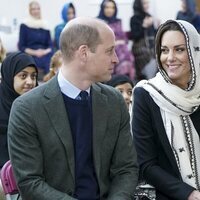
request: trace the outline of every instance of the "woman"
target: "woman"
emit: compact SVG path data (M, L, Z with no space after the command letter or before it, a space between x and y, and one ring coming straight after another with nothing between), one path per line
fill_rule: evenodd
M184 20L189 22L196 28L199 33L200 31L200 13L199 15L196 11L196 5L195 0L181 0L181 9L177 14L177 15L176 19L179 20Z
M69 21L74 18L75 18L76 14L74 5L71 3L67 3L63 6L61 14L63 21L63 23L59 24L55 27L55 45L56 49L59 49L59 41L60 35L63 29L67 23Z
M199 108L200 102L200 36L194 27L188 22L179 20L175 21L169 20L159 27L156 37L156 44L155 48L158 67L159 71L154 79L139 82L134 90L133 122L132 127L138 155L138 160L140 167L142 176L147 182L155 187L158 200L187 200L200 199L200 145L199 141L200 127L199 118L200 120L200 112Z
M7 129L9 116L11 107L14 100L19 96L30 90L38 85L37 80L37 76L38 74L36 65L34 59L30 55L20 52L12 53L4 59L1 69L2 76L2 80L0 84L0 170L5 163L5 162L9 160L7 145Z
M149 70L145 69L145 67L152 60L153 62L154 54L154 38L156 30L154 26L154 22L153 18L149 13L149 0L135 0L133 5L134 15L131 17L130 22L131 32L130 34L133 41L132 51L135 57L136 78L137 80L138 81L144 78L151 78L155 76L156 72L156 66L155 62L150 65L153 65L148 67L152 68Z
M27 53L33 56L36 62L37 66L40 70L38 71L41 71L41 75L46 74L49 70L49 66L51 57L53 53L52 47L52 43L51 39L50 32L45 21L41 18L41 12L39 3L35 1L31 1L29 5L29 14L30 14L29 18L24 21L21 25L20 27L19 40L19 50L23 52Z
M120 74L127 75L132 80L134 80L135 76L134 59L134 58L131 52L129 51L128 46L128 40L126 34L122 29L122 27L121 20L117 18L117 6L115 1L113 0L104 0L101 5L100 13L99 14L98 18L99 18L107 22L108 24L114 32L116 37L116 53L118 57L119 61L119 62L115 67L114 74Z

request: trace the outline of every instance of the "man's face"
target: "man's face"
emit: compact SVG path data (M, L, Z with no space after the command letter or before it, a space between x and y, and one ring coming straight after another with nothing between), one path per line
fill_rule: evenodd
M95 52L91 52L90 50L89 54L86 69L89 76L93 82L102 82L107 81L111 79L111 74L113 73L115 65L119 62L118 58L115 51L115 38L114 33L109 29L104 30L106 31L101 31L100 34L101 40L102 38L102 43L97 46Z

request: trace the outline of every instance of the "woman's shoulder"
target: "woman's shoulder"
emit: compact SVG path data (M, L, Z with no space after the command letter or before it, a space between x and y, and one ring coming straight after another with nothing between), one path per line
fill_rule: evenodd
M138 96L149 96L149 93L142 87L135 87L134 90L134 94Z

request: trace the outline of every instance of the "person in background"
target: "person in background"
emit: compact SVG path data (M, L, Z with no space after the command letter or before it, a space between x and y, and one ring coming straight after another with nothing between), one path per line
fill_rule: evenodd
M60 35L67 22L74 18L75 18L76 14L74 5L71 3L66 3L63 7L61 14L61 16L63 20L63 22L62 23L57 25L55 28L55 38L54 36L55 42L54 40L55 44L55 48L58 49L59 49L59 41Z
M159 71L155 77L147 81L142 81L137 84L134 90L133 117L132 129L137 152L142 177L150 184L154 186L156 190L156 199L161 200L200 200L200 141L200 125L199 121L200 117L200 63L200 37L194 26L188 22L181 20L168 20L159 27L155 41L155 52Z
M196 11L196 5L195 0L181 0L181 9L177 14L177 15L176 19L179 20L184 20L189 22L196 28L199 33L200 31L200 16Z
M3 43L0 37L0 63L2 63L6 56L6 50L3 45Z
M0 140L0 170L5 163L5 162L9 160L7 144L7 135L8 121L11 107L13 102L17 97L30 90L38 85L37 80L37 74L38 74L36 65L34 59L29 55L25 53L19 52L15 52L17 53L12 53L7 56L4 60L1 68L2 80L0 84Z
M20 51L27 53L30 55L32 55L35 60L37 66L40 74L39 75L39 79L42 79L43 74L45 74L49 72L49 70L50 60L53 54L53 47L49 29L48 29L46 21L42 19L41 14L41 9L39 3L36 1L31 1L29 4L29 13L30 15L28 19L27 19L20 25L19 42L18 46Z
M1 65L6 56L6 50L3 45L1 38L0 39L0 68L1 70ZM1 81L1 72L0 74L0 83Z
M132 95L133 85L133 81L129 80L131 79L125 75L113 75L111 79L107 82L106 83L106 84L111 86L115 88L120 91L126 103L128 110L130 110L132 102Z
M43 81L45 82L49 80L56 75L58 71L62 64L62 54L60 50L57 50L54 54L51 59L50 65L50 69L49 73L44 76Z
M152 65L150 66L148 65L150 61L154 59L154 38L156 31L153 18L149 13L149 0L135 0L133 5L134 15L131 17L130 22L130 26L131 30L130 37L131 37L133 41L132 52L134 54L135 58L136 80L136 82L140 80L148 77L149 78L155 76L155 75L157 71L155 62L152 62ZM145 70L147 65L147 67L149 66L150 70ZM145 74L145 71L149 72Z
M118 199L129 200L133 198L138 176L138 169L136 159L136 153L130 132L129 115L125 102L121 94L113 88L98 82L104 82L110 79L115 65L118 61L115 50L115 37L113 32L108 25L101 20L93 18L83 18L76 18L67 23L61 34L60 43L60 47L63 57L63 64L60 69L57 76L29 93L18 98L14 103L12 107L8 130L9 152L11 156L11 161L22 199L42 200L77 199L81 200L88 199L107 199L114 200Z
M116 52L119 59L119 63L115 66L114 74L121 74L126 75L132 80L134 80L135 76L134 59L134 58L131 52L129 51L128 46L128 39L126 33L123 31L122 26L121 20L117 18L117 6L115 1L113 0L103 0L98 17L99 18L105 21L111 27L115 34L116 38Z

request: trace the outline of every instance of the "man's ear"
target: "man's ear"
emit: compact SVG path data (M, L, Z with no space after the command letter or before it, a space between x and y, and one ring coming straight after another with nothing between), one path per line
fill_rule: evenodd
M87 45L81 45L78 49L79 58L83 61L86 61L87 60L89 51L90 51Z

